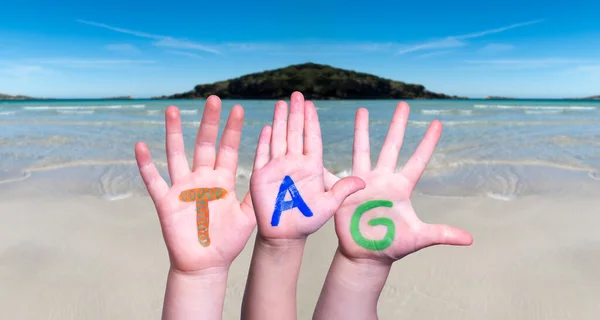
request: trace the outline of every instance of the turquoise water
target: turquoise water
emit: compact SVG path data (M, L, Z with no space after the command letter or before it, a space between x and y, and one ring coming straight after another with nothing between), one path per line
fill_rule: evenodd
M500 101L485 100L441 101L409 101L411 113L399 168L415 148L431 120L440 119L444 125L443 135L432 161L417 190L422 193L441 196L485 196L508 200L521 196L559 192L576 192L582 188L597 188L600 167L600 101L544 101L540 100ZM18 101L0 102L0 188L34 187L45 192L89 194L110 199L119 199L145 193L135 165L133 150L135 142L142 140L150 146L153 156L166 178L164 138L164 110L169 104L181 108L187 151L191 158L193 144L205 101L155 101L149 100L89 101ZM397 101L316 101L323 133L326 167L342 176L350 173L354 114L358 107L367 107L370 112L372 158L375 163ZM223 101L222 126L231 107L238 102L245 108L246 116L240 153L239 184L247 183L259 130L270 122L275 101Z

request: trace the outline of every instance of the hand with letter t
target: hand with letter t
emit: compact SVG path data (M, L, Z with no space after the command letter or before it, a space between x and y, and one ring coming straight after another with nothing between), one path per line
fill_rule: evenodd
M192 171L186 158L179 110L175 107L168 107L165 114L166 126L166 149L169 175L172 183L170 187L160 175L152 160L147 146L140 142L134 147L139 170L157 211L171 264L168 277L163 309L163 319L221 319L222 315L229 267L245 246L256 224L249 193L240 204L235 192L235 184L238 161L238 150L243 126L244 110L239 104L233 107L228 118L217 152L216 147L222 103L218 97L212 96L207 99L195 144Z
M335 229L340 242L322 290L313 319L377 319L377 301L387 279L392 263L407 255L427 247L440 244L465 246L472 245L472 236L465 231L445 225L427 224L419 220L411 204L410 197L412 192L430 160L441 134L442 124L438 121L432 122L419 146L401 171L396 173L398 154L401 147L409 115L409 106L405 103L399 103L395 111L375 169L371 169L368 121L368 111L362 107L356 113L353 155L352 174L364 180L366 187L350 196L345 200L335 215ZM326 185L333 185L339 179L326 171Z
M302 93L294 92L291 97L289 115L285 101L278 101L275 107L272 126L265 126L261 132L257 146L254 166L250 184L250 190L257 221L258 230L242 308L242 319L296 319L296 291L301 262L306 238L321 228L334 214L347 196L365 187L361 179L354 177L347 177L335 183L329 191L325 191L322 155L322 142L320 126L315 106L309 101L305 102Z

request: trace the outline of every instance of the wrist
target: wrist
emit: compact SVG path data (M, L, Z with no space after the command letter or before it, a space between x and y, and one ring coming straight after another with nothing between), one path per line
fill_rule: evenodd
M203 319L221 319L227 284L227 268L214 268L191 272L182 272L174 268L170 268L168 276L163 308L163 319L191 319L202 315Z
M282 255L298 253L298 252L302 253L304 249L306 242L306 238L289 239L271 238L266 238L257 234L255 247L264 253L276 255Z
M387 263L368 259L362 259L352 258L342 253L338 247L334 257L334 262L338 271L334 275L334 280L344 287L349 290L357 290L361 291L365 290L372 291L381 292L389 275L391 268L391 263Z
M178 269L171 266L168 273L169 277L172 277L181 280L190 282L194 282L200 284L204 283L209 284L214 284L224 282L226 282L228 277L229 267L217 267L204 269L193 271L183 271Z

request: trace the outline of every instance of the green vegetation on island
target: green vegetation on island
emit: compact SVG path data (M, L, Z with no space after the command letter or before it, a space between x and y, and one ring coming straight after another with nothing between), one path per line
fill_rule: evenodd
M134 97L132 96L117 96L115 97L110 97L104 98L101 100L134 100Z
M288 99L292 92L300 90L307 99L320 100L353 99L467 99L463 97L451 96L426 90L423 85L406 83L383 78L370 74L336 68L326 65L311 63L305 63L267 71L254 73L231 79L208 84L197 85L192 91L167 96L155 97L151 99L204 99L213 94L218 96L222 99Z
M31 97L19 95L13 96L4 94L0 94L0 100L34 100L36 99Z
M516 100L518 99L510 97L494 96L487 96L483 98L486 100Z

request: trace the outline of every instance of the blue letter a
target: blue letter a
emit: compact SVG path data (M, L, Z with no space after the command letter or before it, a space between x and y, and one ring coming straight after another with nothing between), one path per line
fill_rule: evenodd
M280 186L278 195L277 196L275 204L275 208L272 216L271 225L274 226L278 226L282 212L289 210L296 207L300 210L303 215L310 218L313 214L300 195L295 185L293 180L289 176L285 176L285 177ZM292 200L284 201L285 195L289 191Z

